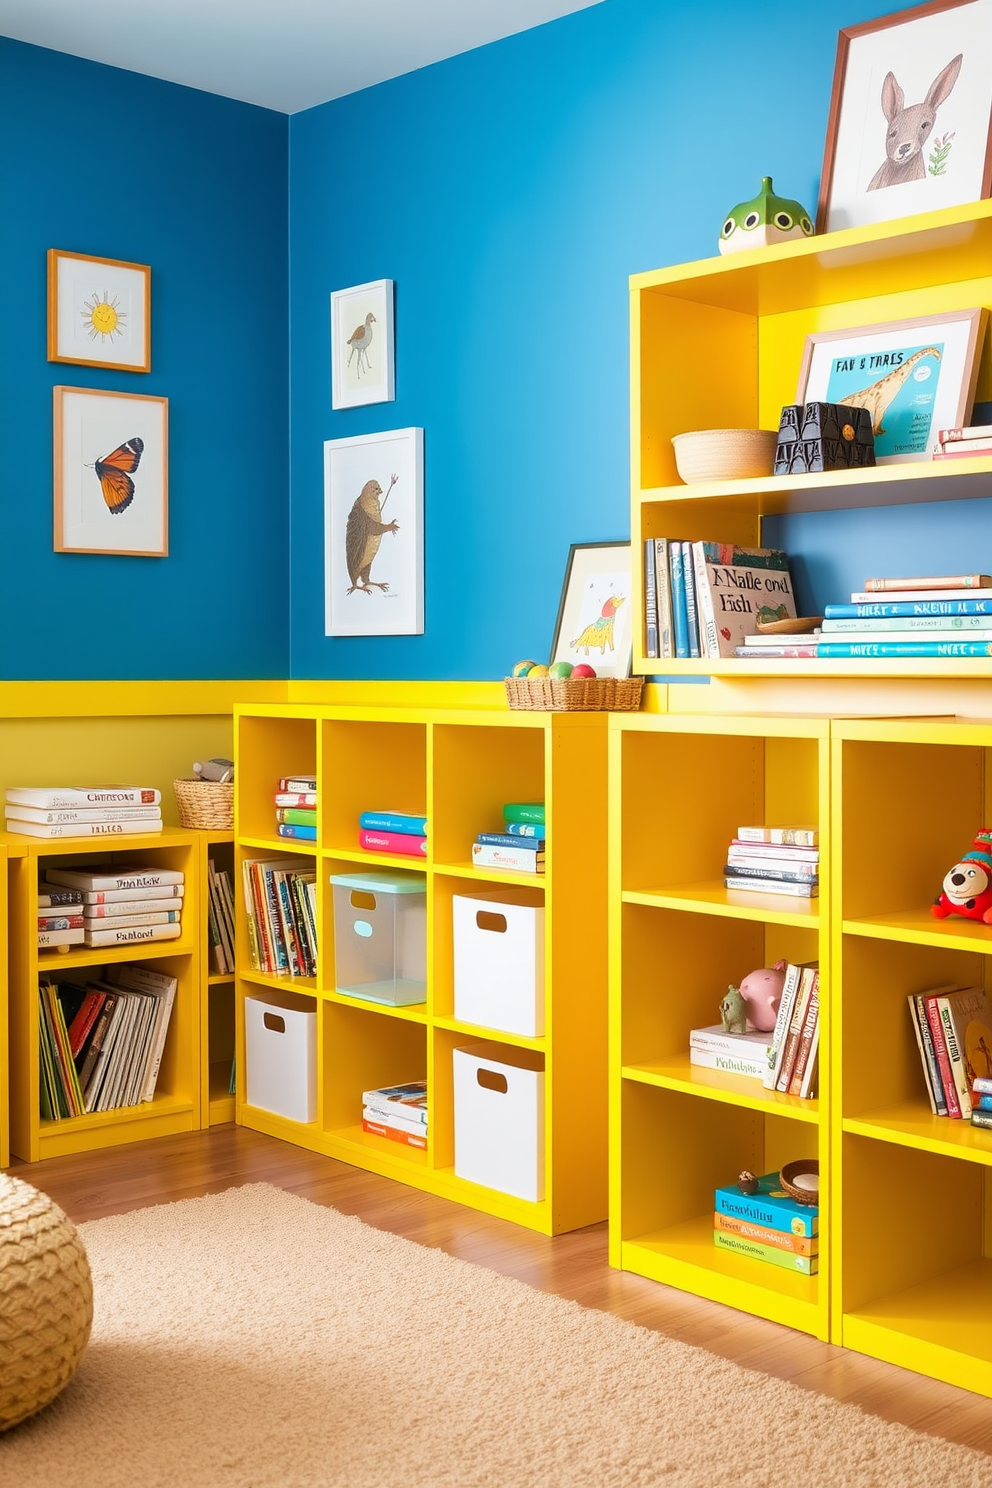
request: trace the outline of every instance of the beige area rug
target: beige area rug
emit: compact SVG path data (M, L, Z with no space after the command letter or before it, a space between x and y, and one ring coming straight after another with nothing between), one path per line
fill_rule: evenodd
M271 1488L602 1488L662 1485L666 1488L776 1488L795 1481L838 1488L989 1488L991 1460L748 1370L705 1352L397 1237L263 1183L84 1224L81 1229L94 1273L95 1319L91 1342L74 1382L46 1412L0 1438L0 1483L6 1488Z

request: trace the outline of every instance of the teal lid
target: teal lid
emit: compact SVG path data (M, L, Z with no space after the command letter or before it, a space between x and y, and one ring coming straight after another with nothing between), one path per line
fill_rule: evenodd
M361 872L330 875L329 880L331 884L373 892L399 894L426 893L426 875L421 873L409 873L387 870L369 870Z

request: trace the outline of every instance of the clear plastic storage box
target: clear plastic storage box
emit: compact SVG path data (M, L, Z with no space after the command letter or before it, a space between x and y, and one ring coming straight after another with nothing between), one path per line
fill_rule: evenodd
M426 880L423 874L386 870L369 870L330 875L333 897L335 985L338 993L394 1007L426 1002Z

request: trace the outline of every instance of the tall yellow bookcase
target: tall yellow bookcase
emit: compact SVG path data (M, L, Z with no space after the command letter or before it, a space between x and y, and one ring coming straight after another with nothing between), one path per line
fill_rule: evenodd
M237 709L236 870L247 859L293 855L317 868L319 971L315 979L269 976L251 969L243 914L238 928L238 1120L243 1124L550 1234L592 1223L606 1215L606 727L604 715L535 713L481 708L270 706ZM535 1053L545 1072L545 1197L536 1203L469 1182L454 1173L453 1051L480 1038ZM428 989L426 1004L394 1008L346 996L335 989L331 874L360 866L424 869L427 895ZM547 1030L542 1037L524 1037L464 1024L454 1017L452 899L455 894L475 894L546 909L545 989ZM267 988L303 993L317 1013L317 1119L297 1123L245 1103L244 1000ZM547 813L547 862L544 876L476 869L470 848L478 831L499 829L505 801L545 800ZM426 1076L430 1094L429 1148L424 1152L362 1131L362 1090ZM424 862L359 849L359 814L373 809L428 815L430 852ZM273 796L280 777L316 772L319 784L319 828L314 846L277 837Z
M8 1166L10 1161L9 1126L9 1069L7 948L8 944L8 863L6 846L0 843L0 1169Z
M208 915L210 891L209 872L211 861L219 872L227 870L235 893L238 887L233 870L233 831L205 830L200 832L200 850L198 855L199 887L199 935L198 954L200 1037L200 1108L204 1127L235 1121L236 1101L230 1087L232 1063L235 1051L234 972L217 972L212 959Z
M820 961L821 1047L829 1047L831 977L828 927L829 841L821 847L821 898L807 899L729 891L722 885L727 849L739 826L788 821L827 825L829 799L829 722L821 719L615 714L610 720L611 1162L610 1251L612 1264L826 1338L829 1334L830 1248L821 1242L820 1273L810 1278L716 1248L713 1238L714 1189L735 1180L743 1169L762 1174L797 1158L818 1157L824 1188L829 1184L829 1090L825 1055L821 1055L820 1096L809 1100L765 1090L753 1079L695 1067L689 1059L689 1030L720 1023L718 1006L729 984L737 985L749 971L783 958L798 963ZM821 1204L821 1232L829 1221L829 1202Z
M89 838L35 839L8 833L1 836L9 858L9 959L10 1152L27 1162L197 1129L201 1125L199 967L202 939L198 908L200 836L197 832L166 828L160 833L128 836L127 845L104 849ZM143 962L178 979L178 987L154 1100L135 1106L55 1121L40 1117L38 976L70 973L125 962ZM143 864L182 870L185 876L182 933L176 940L123 947L71 947L65 952L37 948L38 884L46 866L82 864L128 867Z

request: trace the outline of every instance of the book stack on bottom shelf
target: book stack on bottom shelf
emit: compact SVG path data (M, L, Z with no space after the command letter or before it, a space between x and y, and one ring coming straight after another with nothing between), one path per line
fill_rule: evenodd
M277 832L280 837L298 840L315 841L317 837L317 780L315 775L300 774L281 778L275 796Z
M746 1184L754 1192L745 1192L739 1184L731 1184L718 1188L715 1193L714 1242L717 1247L772 1265L810 1276L818 1272L818 1206L799 1203L782 1188L779 1173L769 1173Z
M545 872L546 818L544 802L514 802L503 805L503 830L494 832L484 831L479 833L472 848L472 860L475 867L503 869L541 875Z
M92 836L101 837L162 832L161 793L154 787L108 786L103 787L8 788L6 792L5 813L7 831L45 839Z
M910 996L908 1000L931 1109L935 1115L970 1121L975 1127L992 1128L992 1006L983 987L958 988L949 986ZM981 1105L982 1100L989 1100L988 1108Z
M408 1146L423 1149L427 1148L428 1114L427 1086L425 1080L374 1089L363 1092L363 1111L362 1128L364 1132L388 1138Z
M739 828L729 847L724 872L725 888L748 892L772 893L801 898L817 898L819 893L819 859L818 836L816 828L791 826L774 827L745 825Z
M182 932L182 910L185 884L183 871L153 867L117 868L111 866L48 867L39 886L39 903L67 890L78 896L82 926L77 932L79 940L92 947L106 947L178 939ZM58 945L65 942L50 938L43 940L39 927L39 945Z
M39 984L40 1014L40 1113L43 1119L56 1121L86 1114L139 1105L153 1100L177 988L177 979L145 965L121 964L110 965L102 974L77 980L43 978Z
M365 851L425 859L427 853L427 817L422 814L411 814L395 811L363 811L359 817L358 845Z

